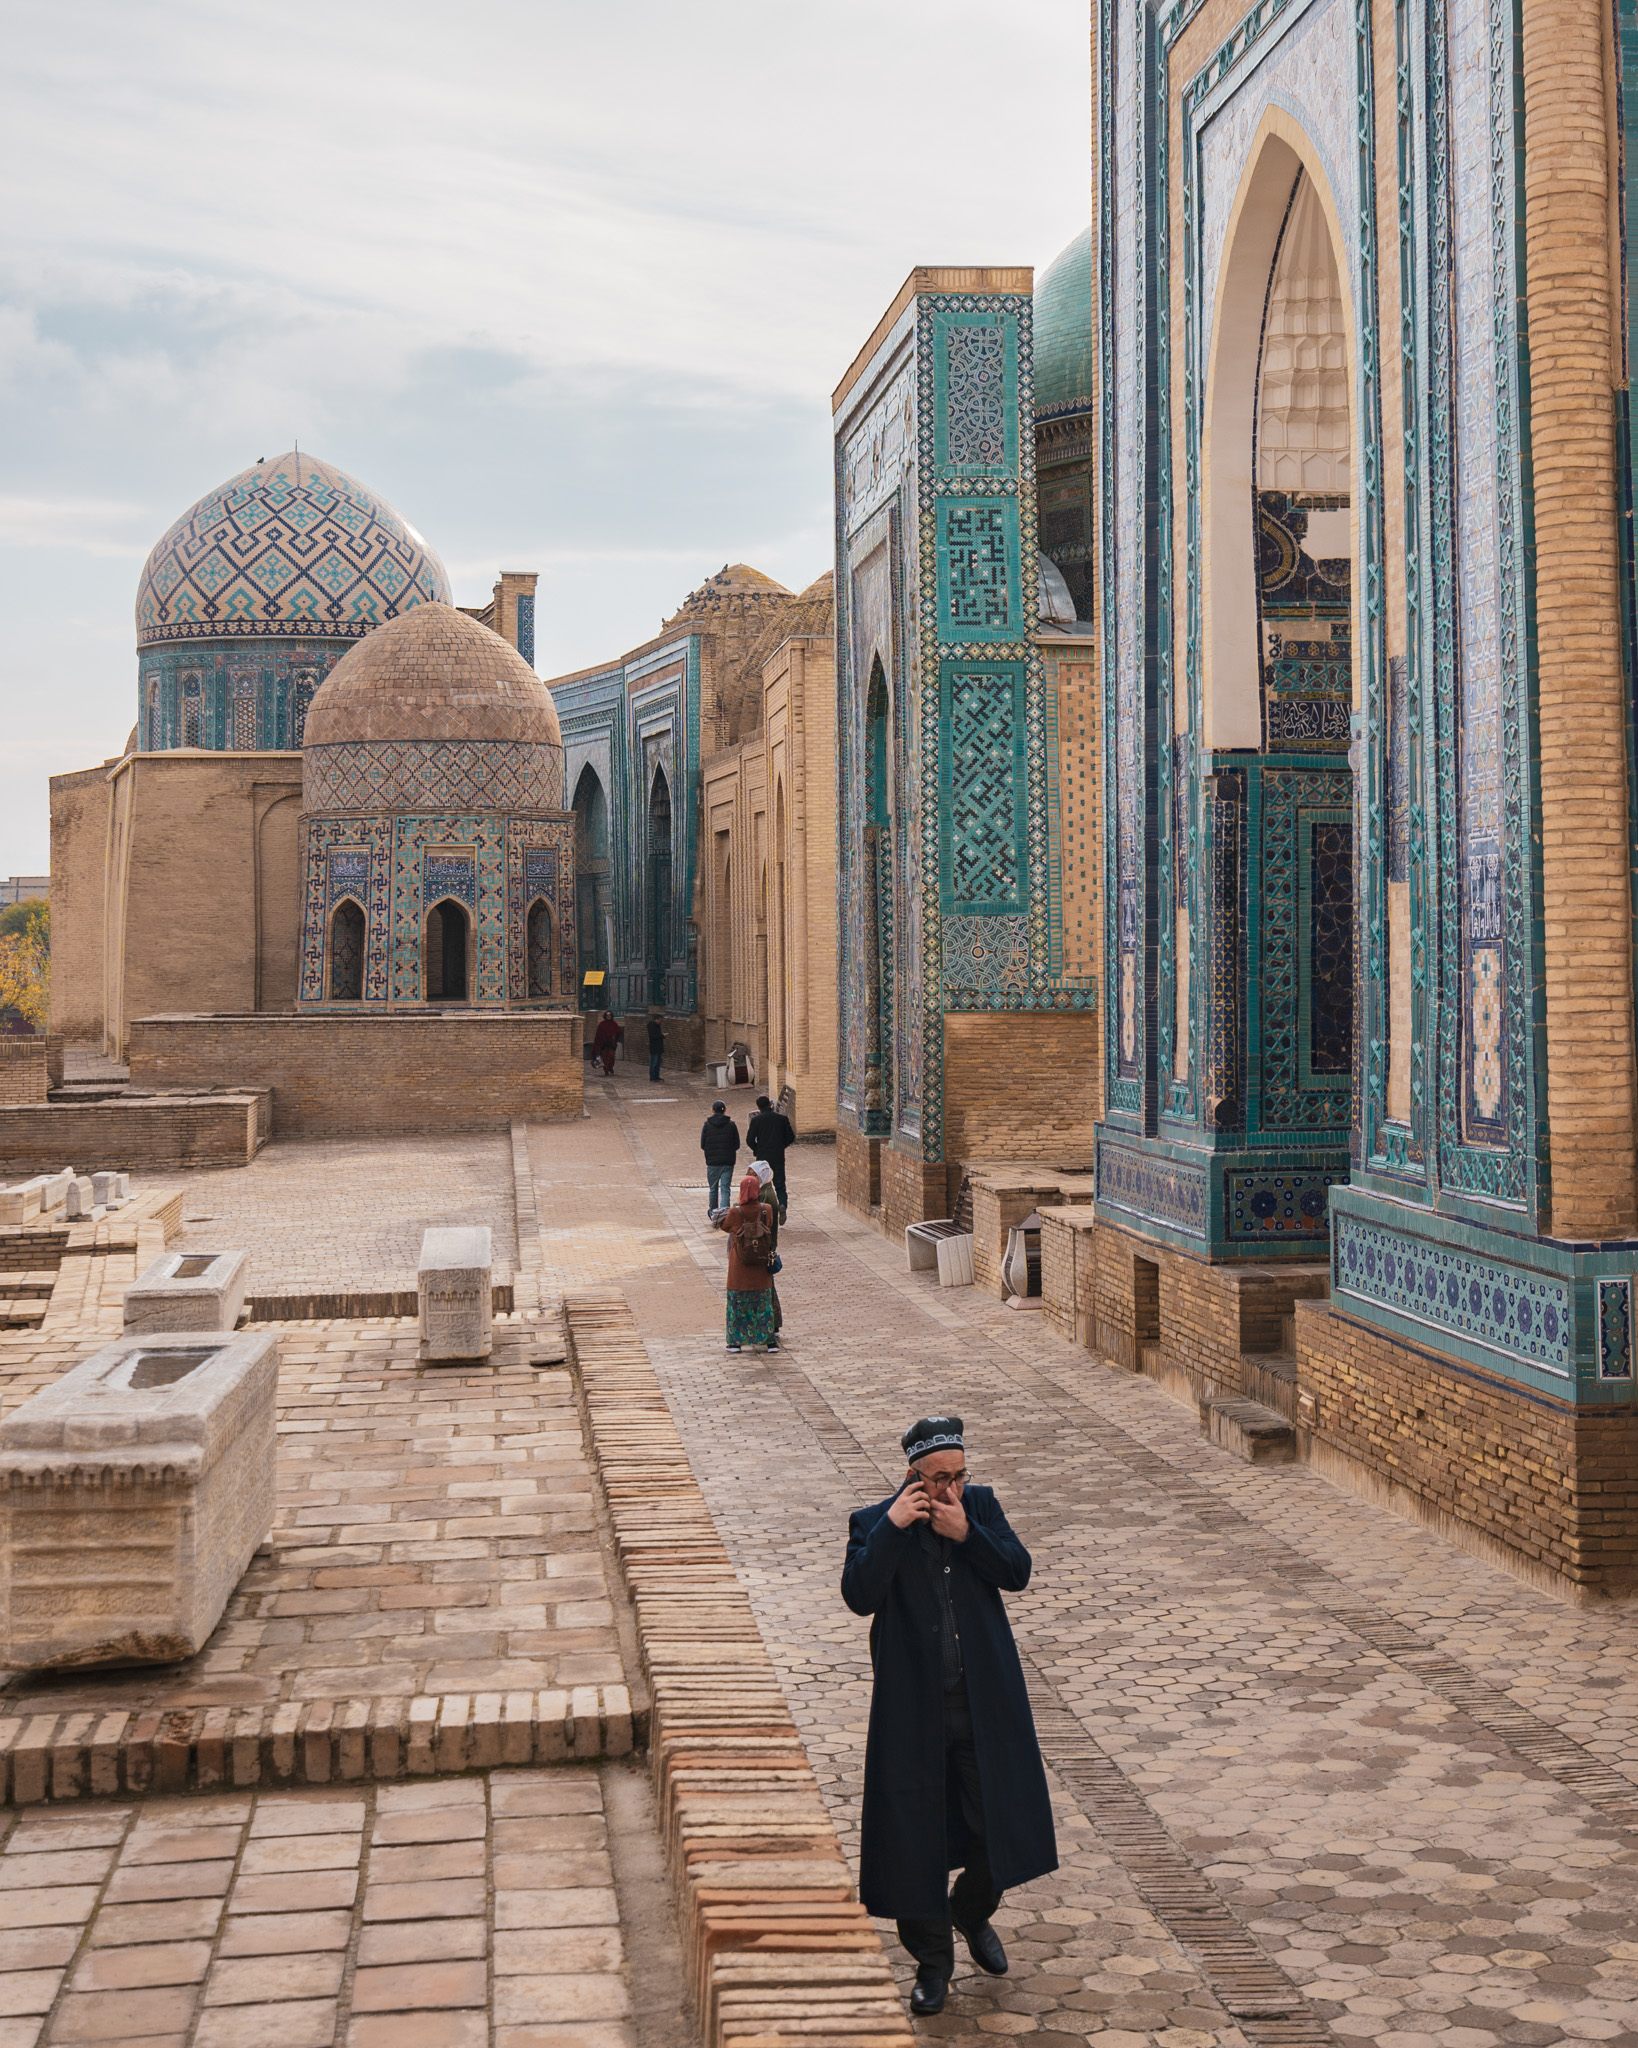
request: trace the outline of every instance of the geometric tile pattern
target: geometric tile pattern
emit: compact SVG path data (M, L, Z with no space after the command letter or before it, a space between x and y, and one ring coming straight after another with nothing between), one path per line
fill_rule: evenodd
M311 813L372 809L418 811L476 808L508 812L562 809L563 756L561 748L530 741L506 740L446 741L342 742L309 746L303 752L303 805Z
M139 585L136 611L139 643L283 635L354 640L424 600L452 603L451 587L439 558L394 509L343 472L309 455L294 453L261 461L209 493L173 524L148 556Z
M141 750L156 752L187 745L223 749L292 750L301 747L305 714L319 685L351 646L349 640L313 641L271 635L253 640L183 641L144 647L139 654L138 739Z
M359 902L365 913L364 1005L422 1005L426 909L441 898L461 901L473 916L475 970L469 1001L481 1007L529 1000L528 915L530 905L544 897L550 913L558 990L573 991L576 980L576 927L572 814L506 816L468 812L426 816L308 816L304 822L306 841L299 999L303 1006L325 1001L330 904L343 894Z
M1022 663L986 672L946 670L947 714L943 733L949 752L948 824L950 837L949 894L952 904L1012 909L1020 893L1020 843L1025 797L1021 714L1024 678Z
M1227 1171L1224 1176L1225 1233L1231 1240L1246 1241L1268 1238L1305 1238L1323 1243L1328 1234L1327 1193L1331 1186L1347 1179L1346 1170Z
M1615 1278L1602 1278L1597 1281L1598 1335L1598 1377L1605 1382L1631 1382L1634 1377L1631 1298L1632 1282L1629 1275Z
M1209 1183L1205 1169L1123 1146L1100 1129L1095 1147L1098 1206L1116 1208L1138 1218L1202 1240L1208 1235Z
M1571 1286L1566 1282L1342 1214L1333 1230L1333 1290L1376 1303L1437 1332L1447 1332L1566 1380L1573 1379L1574 1322Z

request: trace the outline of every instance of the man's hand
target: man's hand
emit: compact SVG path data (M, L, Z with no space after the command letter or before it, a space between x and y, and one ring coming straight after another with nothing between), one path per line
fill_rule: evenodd
M888 1509L888 1519L898 1528L905 1529L918 1522L926 1522L931 1514L936 1525L939 1510L930 1504L925 1487L919 1478L914 1478L898 1495ZM965 1519L963 1515L962 1523L965 1534Z
M929 1512L933 1531L940 1537L956 1542L964 1542L970 1526L959 1497L944 1496L931 1500Z

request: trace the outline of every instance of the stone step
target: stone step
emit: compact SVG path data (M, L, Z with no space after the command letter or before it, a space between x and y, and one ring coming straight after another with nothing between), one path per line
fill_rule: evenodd
M1296 1436L1292 1423L1273 1409L1240 1397L1219 1397L1200 1403L1201 1430L1213 1441L1247 1463L1260 1465L1296 1462L1297 1453Z

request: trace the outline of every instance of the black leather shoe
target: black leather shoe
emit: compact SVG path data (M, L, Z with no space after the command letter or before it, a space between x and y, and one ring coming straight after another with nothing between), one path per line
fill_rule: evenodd
M916 1979L910 1995L910 2011L915 2016L932 2016L941 2012L945 2003L948 1987L946 1979L927 1966L918 1968Z
M973 1961L986 1973L997 1976L1007 1974L1009 1965L1004 1947L992 1923L987 1920L970 1929L954 1923L966 1943Z

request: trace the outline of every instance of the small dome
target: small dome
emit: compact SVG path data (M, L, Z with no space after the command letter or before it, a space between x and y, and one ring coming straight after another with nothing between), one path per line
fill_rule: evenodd
M834 571L827 569L798 594L798 602L811 603L830 600L833 596L834 586Z
M179 641L256 637L358 639L419 603L451 600L449 580L438 556L392 507L345 473L307 454L295 452L261 460L204 497L177 520L151 551L139 582L136 610L139 646Z
M1089 226L1056 257L1036 283L1033 308L1034 404L1036 419L1090 409L1093 403L1093 325L1091 231Z
M304 743L307 747L347 742L506 741L558 746L562 742L557 712L547 687L509 643L468 615L441 601L422 603L379 628L343 658L315 694L306 719Z

